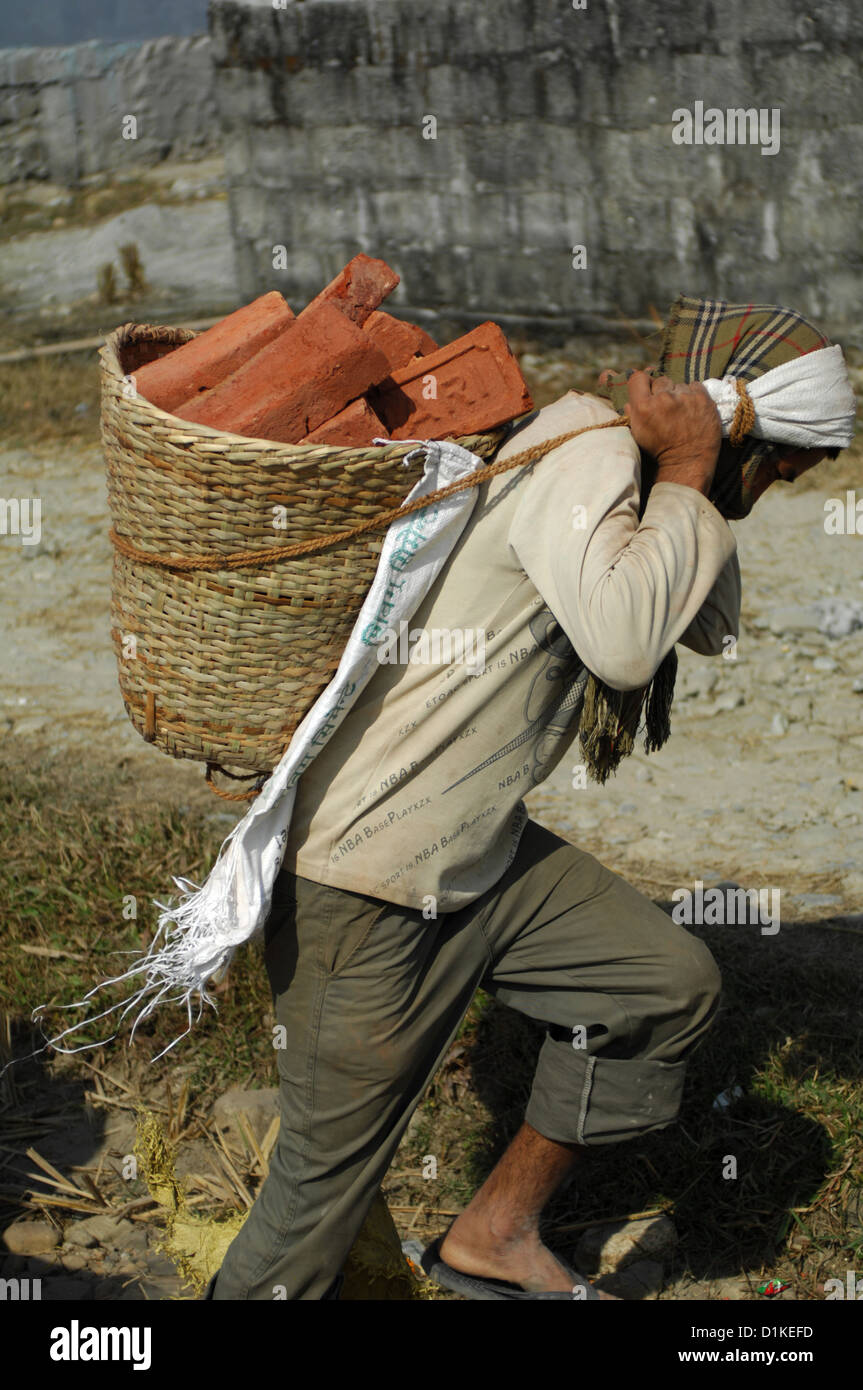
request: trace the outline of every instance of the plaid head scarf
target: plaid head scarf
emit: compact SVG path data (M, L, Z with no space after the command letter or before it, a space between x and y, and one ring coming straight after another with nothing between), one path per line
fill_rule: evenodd
M775 305L739 304L680 295L673 303L663 334L660 363L653 375L666 375L674 382L689 383L730 375L749 382L793 358L831 345L828 338L808 320L791 309ZM642 714L646 720L645 749L648 753L662 746L670 734L670 716L678 658L672 647L648 686L633 692L616 692L592 675L589 680L580 724L580 740L592 778L603 783L632 750ZM745 517L753 506L753 487L760 464L773 454L777 446L765 440L749 437L736 447L723 438L709 498L727 520ZM596 394L606 397L621 414L628 398L625 379L598 388ZM643 475L641 507L642 514L654 475L648 463Z

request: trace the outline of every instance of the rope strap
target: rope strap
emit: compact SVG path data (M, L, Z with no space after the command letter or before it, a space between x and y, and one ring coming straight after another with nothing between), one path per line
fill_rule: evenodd
M185 572L193 571L218 571L269 566L282 560L318 553L331 546L342 543L362 534L384 528L392 522L467 488L474 487L499 474L536 461L568 440L590 431L630 425L629 417L616 417L582 427L531 447L511 457L485 466L466 477L405 505L390 509L342 531L288 545L236 552L222 556L187 557L164 556L142 551L127 538L110 529L109 536L117 550L131 560L154 567Z
M747 383L739 376L735 381L735 387L739 398L735 411L728 437L732 446L737 447L741 446L754 425L756 413L754 404L747 390Z

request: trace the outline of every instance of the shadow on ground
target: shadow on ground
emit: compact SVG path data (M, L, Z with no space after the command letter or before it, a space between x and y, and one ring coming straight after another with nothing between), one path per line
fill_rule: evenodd
M767 1269L777 1272L796 1257L795 1288L808 1279L811 1296L822 1296L814 1280L850 1266L862 1235L859 1213L860 1123L861 1059L859 1029L863 934L839 920L785 925L776 936L762 936L757 926L722 926L691 929L709 946L723 975L722 1002L714 1025L691 1058L679 1120L665 1129L624 1143L594 1146L544 1213L545 1239L562 1252L577 1242L577 1223L618 1218L667 1206L681 1238L671 1275L705 1281ZM478 1186L521 1124L545 1027L488 998L470 1049L472 1086L492 1117L469 1154L470 1177ZM739 1086L743 1094L719 1110L715 1098Z

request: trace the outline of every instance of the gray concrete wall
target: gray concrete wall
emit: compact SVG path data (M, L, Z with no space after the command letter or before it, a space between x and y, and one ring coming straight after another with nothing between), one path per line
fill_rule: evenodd
M385 257L404 278L389 303L400 312L464 323L492 317L507 325L579 326L665 308L677 291L787 302L832 326L854 324L860 316L863 161L863 9L853 0L588 0L584 11L563 0L310 0L275 11L269 0L213 0L210 23L239 272L244 298L277 285L298 308L358 249ZM710 106L779 109L780 147L774 155L762 155L760 145L683 145L672 143L672 113L699 100ZM273 246L287 247L288 269L273 270ZM572 246L587 247L587 268L573 268ZM437 119L437 139L423 139L423 119Z
M0 184L26 179L46 179L70 186L83 177L102 170L123 170L217 150L221 139L214 94L214 74L209 36L203 34L185 38L165 37L147 41L87 42L63 48L9 48L0 50ZM128 115L136 116L137 139L123 138L123 118Z

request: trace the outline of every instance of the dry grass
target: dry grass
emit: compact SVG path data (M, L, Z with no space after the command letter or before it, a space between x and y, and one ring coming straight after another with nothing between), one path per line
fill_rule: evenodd
M824 1278L843 1277L863 1259L863 1050L859 1029L863 935L837 922L790 926L777 938L735 933L709 940L724 977L724 1010L690 1065L680 1124L632 1143L606 1146L590 1153L546 1213L547 1239L568 1252L586 1225L636 1213L669 1211L683 1239L675 1271L706 1279L744 1272L789 1281L799 1298L820 1298ZM163 894L171 873L202 874L215 852L220 835L200 818L167 806L125 808L122 780L107 787L96 774L55 780L51 768L25 773L4 758L0 821L0 910L4 927L0 961L0 992L18 1055L37 1045L26 1018L42 1001L67 1002L116 968L116 952L148 945L153 924L150 898ZM260 1183L267 1157L249 1135L226 1147L207 1128L211 1101L226 1087L276 1084L269 1038L271 1002L259 952L254 946L240 954L219 994L219 1017L205 1012L190 1042L150 1067L148 1060L180 1031L177 1012L167 1009L144 1027L131 1054L121 1039L100 1050L13 1069L5 1091L4 1142L39 1151L39 1136L54 1119L35 1103L53 1078L86 1077L95 1108L128 1115L145 1099L180 1146L205 1145L213 1164L191 1161L193 1202L219 1214L244 1209ZM479 994L394 1159L384 1188L400 1232L422 1240L439 1231L468 1202L521 1122L542 1033L542 1027ZM100 1175L97 1193L54 1159L60 1178L81 1191L47 1186L46 1203L81 1212L138 1200L141 1219L147 1214L146 1194ZM712 1108L713 1097L738 1083L745 1097L724 1114ZM131 892L139 899L138 921L124 921L121 900ZM738 1160L737 1180L722 1178L723 1161L731 1153ZM437 1178L423 1176L429 1154L437 1160Z
M56 444L99 447L100 382L97 349L83 351L4 364L0 370L0 433L7 448L41 447Z

